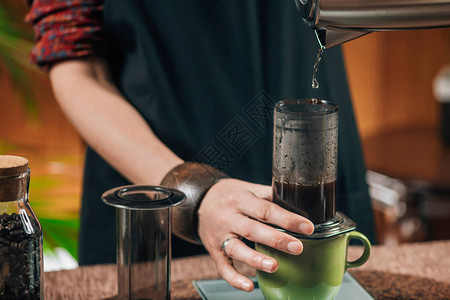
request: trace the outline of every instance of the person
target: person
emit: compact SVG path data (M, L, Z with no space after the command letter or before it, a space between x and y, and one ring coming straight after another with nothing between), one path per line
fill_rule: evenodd
M62 109L87 143L83 189L79 246L80 265L113 262L115 258L115 211L101 202L102 193L112 188L129 184L157 185L195 178L188 195L192 203L191 215L180 213L181 222L174 221L174 232L185 232L184 239L201 241L201 246L173 237L173 257L198 254L207 250L214 261L221 276L233 286L246 291L253 290L253 282L233 269L230 258L241 261L255 268L271 272L277 270L277 261L254 250L240 237L298 255L303 249L300 241L273 228L270 224L298 233L311 234L314 225L305 218L287 211L271 202L271 176L272 120L268 109L278 100L311 96L329 100L339 105L339 139L337 197L337 209L344 212L358 224L359 230L373 239L373 219L365 176L364 165L340 47L326 50L318 74L321 89L311 90L312 67L318 46L312 31L303 24L293 1L261 0L236 1L220 0L193 0L185 1L163 0L146 1L96 0L34 0L26 20L34 25L36 44L32 51L32 60L48 72L55 96Z

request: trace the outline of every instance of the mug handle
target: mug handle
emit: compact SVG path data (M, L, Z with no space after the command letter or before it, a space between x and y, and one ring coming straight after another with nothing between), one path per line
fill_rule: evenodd
M349 240L353 238L358 239L363 243L364 247L364 251L360 258L352 262L346 261L346 269L351 268L358 267L364 264L368 259L370 255L371 248L371 244L367 237L365 236L361 233L356 231L354 231L347 233L347 235L348 240Z

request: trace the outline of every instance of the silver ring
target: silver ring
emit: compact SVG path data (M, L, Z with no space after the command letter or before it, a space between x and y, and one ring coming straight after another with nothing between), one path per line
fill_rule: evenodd
M228 255L225 249L226 249L227 244L233 239L239 239L239 238L235 236L233 236L226 238L223 242L221 248L222 246L222 250L227 257Z

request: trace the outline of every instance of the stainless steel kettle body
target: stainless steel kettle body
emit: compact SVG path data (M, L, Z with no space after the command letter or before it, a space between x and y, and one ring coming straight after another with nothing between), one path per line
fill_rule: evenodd
M374 31L382 31L450 27L450 0L295 0L296 5L301 14L303 19L316 33L320 46L325 49L343 43Z

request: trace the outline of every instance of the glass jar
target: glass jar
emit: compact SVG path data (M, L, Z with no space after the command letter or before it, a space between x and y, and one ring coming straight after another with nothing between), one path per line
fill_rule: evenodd
M28 166L28 160L19 156L0 155L0 299L19 299L23 300L32 299L43 299L43 263L42 254L43 234L40 224L29 203L28 196L30 173Z

